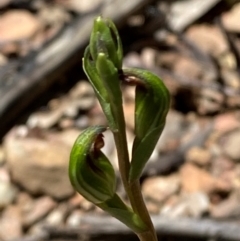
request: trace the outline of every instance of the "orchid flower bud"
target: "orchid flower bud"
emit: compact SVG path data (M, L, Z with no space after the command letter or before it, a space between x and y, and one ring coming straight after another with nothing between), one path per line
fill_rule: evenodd
M90 127L81 133L75 142L72 149L70 156L69 171L69 175L71 183L76 190L89 201L95 204L101 203L112 198L114 196L116 187L116 179L114 170L112 165L105 155L101 152L100 148L103 147L104 143L102 133L107 128L99 126Z
M96 61L98 57L99 53L104 53L108 59L112 61L113 64L118 70L122 68L122 58L123 60L122 46L120 38L117 30L114 24L110 19L106 19L99 16L94 21L93 32L92 30L90 41L90 51L93 61Z
M113 132L119 130L119 113L122 113L122 96L119 77L119 72L121 72L123 55L121 41L119 37L118 32L115 26L111 20L105 19L101 17L97 17L94 22L94 26L92 32L89 46L86 49L84 54L83 63L84 70L94 88L95 92L108 121L110 127Z

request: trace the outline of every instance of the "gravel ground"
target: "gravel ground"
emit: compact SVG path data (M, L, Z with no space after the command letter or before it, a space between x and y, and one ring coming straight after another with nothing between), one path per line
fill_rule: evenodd
M233 4L222 1L209 1L208 5L189 0L187 1L156 1L155 5L149 5L136 14L130 15L120 28L125 53L124 66L130 66L146 68L161 76L171 93L172 102L164 131L144 171L142 179L142 190L149 212L158 220L169 220L169 227L176 224L176 230L158 232L166 235L166 241L170 233L182 237L192 232L192 238L216 238L225 234L224 240L240 240L240 232L234 228L230 235L224 229L230 230L230 226L222 226L223 234L210 234L206 230L221 222L225 222L229 225L239 224L240 218L240 107L240 71L240 28L239 23L240 3ZM90 215L98 219L102 212L74 191L69 182L67 172L69 155L72 144L81 131L91 125L107 124L94 94L93 90L80 68L82 55L76 65L50 87L23 110L11 122L11 128L5 129L5 134L0 145L0 241L20 240L31 235L35 239L50 240L49 236L41 236L45 227L66 231L64 235L82 225L84 217ZM4 80L9 66L41 49L79 16L83 16L101 6L102 1L77 1L73 0L63 1L59 0L45 1L41 0L23 1L6 0L0 2L0 77L5 85L0 86L0 94L6 84ZM134 87L123 86L124 108L130 151L134 135ZM104 135L105 146L103 150L112 162L118 175L116 151L111 133L107 131ZM202 232L205 236L194 230L194 222L199 222L204 228L206 218L210 222ZM179 225L181 220L195 220L186 224L189 228L183 231ZM123 188L119 184L118 191L124 199ZM80 239L78 234L73 239ZM65 239L61 235L57 239ZM195 15L189 14L194 10Z

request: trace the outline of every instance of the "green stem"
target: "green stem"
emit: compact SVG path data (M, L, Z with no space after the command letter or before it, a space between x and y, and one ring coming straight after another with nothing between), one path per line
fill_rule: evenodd
M142 219L149 229L149 232L142 233L138 234L138 238L139 237L141 241L145 241L149 240L153 241L157 241L157 236L151 219L148 211L145 204L142 194L140 185L139 180L136 180L129 185L130 191L130 192L132 195L132 202L130 198L131 205L136 208L133 208L133 209Z
M138 234L137 235L140 240L141 241L149 241L147 240L152 241L157 241L157 239L156 234L154 229L154 232L150 232L150 231Z
M132 207L135 213L139 215L148 228L148 231L141 233L137 234L141 241L157 241L156 233L149 214L142 196L139 180L129 183L128 178L130 167L129 155L128 153L126 133L125 123L123 110L118 110L119 131L113 132L116 145L118 157L119 170L125 190L129 198Z

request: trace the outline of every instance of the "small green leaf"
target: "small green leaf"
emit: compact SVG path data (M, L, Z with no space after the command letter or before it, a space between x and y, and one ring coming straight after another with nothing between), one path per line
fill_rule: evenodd
M74 144L70 155L69 170L69 175L71 183L76 190L83 196L88 200L95 204L101 203L113 197L115 193L116 183L116 179L114 170L111 163L107 158L99 149L104 145L102 134L106 129L106 127L96 126L94 127L90 127L81 133Z
M161 134L165 124L166 116L168 112L170 104L170 95L167 89L162 80L155 75L148 71L140 69L123 69L124 74L123 78L127 83L136 85L135 110L135 137L133 145L131 165L130 169L129 178L130 183L140 177L143 169L146 163L150 157Z

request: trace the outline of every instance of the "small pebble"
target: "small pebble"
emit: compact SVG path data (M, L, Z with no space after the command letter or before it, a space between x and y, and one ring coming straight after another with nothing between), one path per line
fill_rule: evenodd
M0 166L3 165L5 160L4 161L5 157L5 156L3 148L0 146Z
M80 129L84 129L89 126L89 120L88 116L85 115L81 115L75 122L76 127Z
M173 218L187 217L191 217L198 218L200 217L209 210L210 203L208 197L205 193L201 192L194 192L196 193L186 194L188 193L182 194L176 201L175 199L173 203L167 204L163 207L160 214L166 216Z
M67 226L72 227L77 227L81 224L82 216L83 215L81 211L79 210L74 210L70 216L68 218L66 222Z
M6 207L13 202L13 201L16 197L17 191L15 187L9 182L3 181L0 178L0 209Z
M210 164L211 158L211 153L206 149L198 147L193 147L187 152L186 159L189 162L191 162L201 166L206 166Z
M0 240L8 241L9 240L19 239L23 234L21 219L21 213L18 207L17 206L9 205L2 213L2 215L0 219ZM1 197L1 193L0 195Z
M58 226L62 224L63 224L65 218L68 212L68 208L66 204L64 203L61 204L50 213L46 218L46 223L49 225L54 226Z

